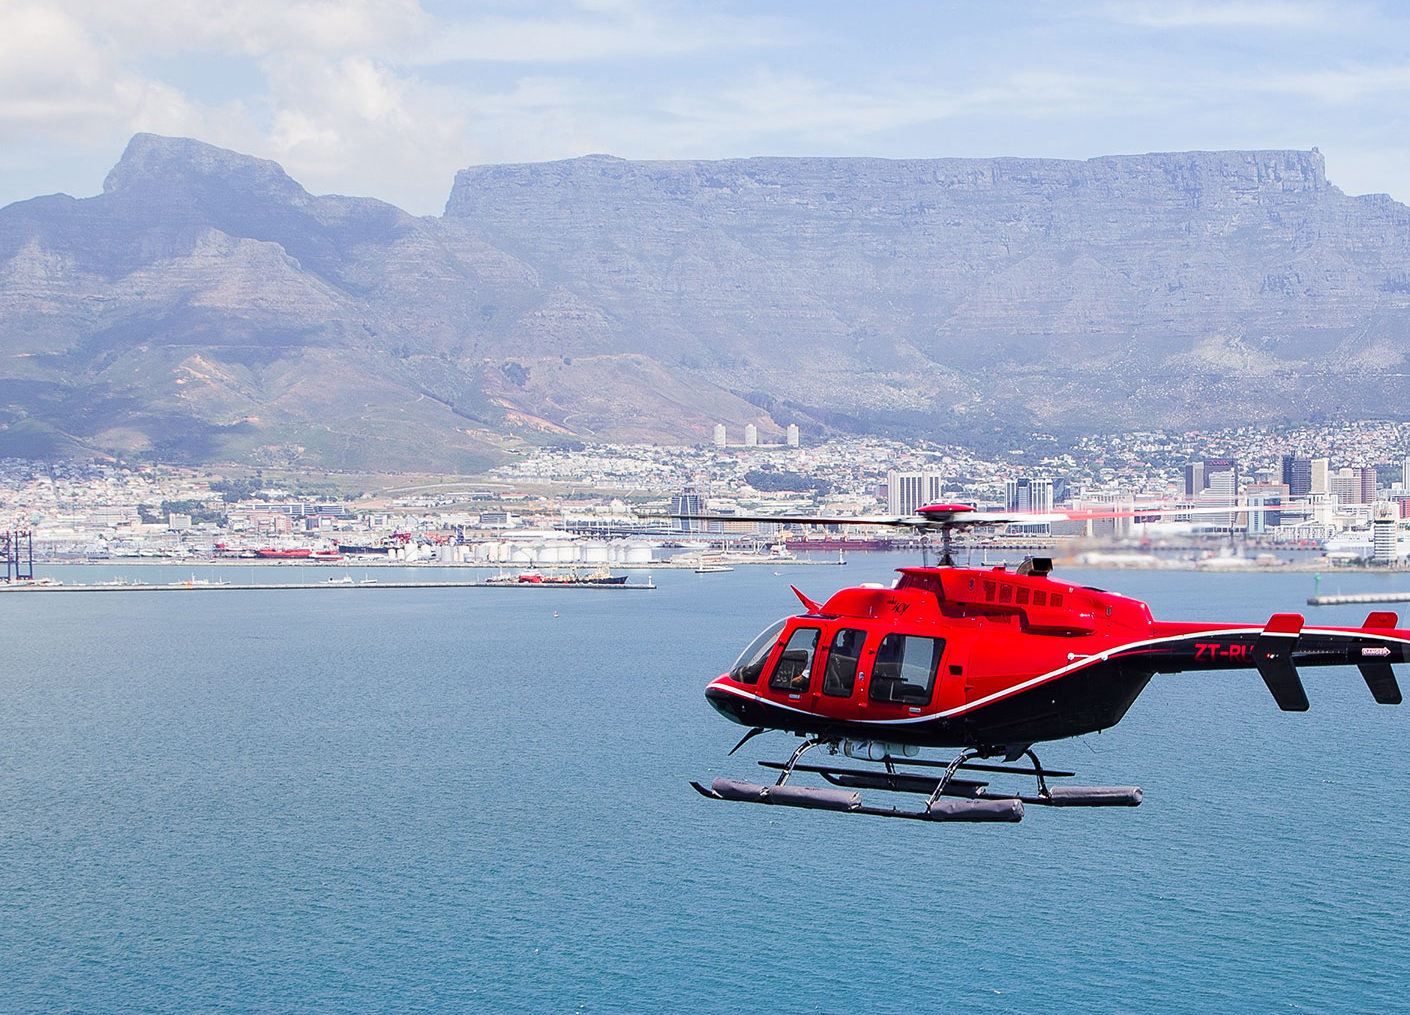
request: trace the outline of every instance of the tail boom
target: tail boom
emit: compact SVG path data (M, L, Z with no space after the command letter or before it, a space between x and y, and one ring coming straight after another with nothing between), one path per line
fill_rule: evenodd
M1159 672L1249 668L1258 669L1279 707L1286 711L1305 711L1310 706L1297 669L1302 666L1357 666L1378 704L1400 704L1403 698L1391 665L1410 660L1410 630L1395 629L1395 613L1372 613L1361 628L1306 628L1301 614L1275 614L1262 628L1170 623L1156 624L1165 642L1152 661Z

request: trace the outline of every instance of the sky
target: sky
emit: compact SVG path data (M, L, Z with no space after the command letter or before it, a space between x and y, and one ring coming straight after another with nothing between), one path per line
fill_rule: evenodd
M1385 193L1410 204L1410 4L1353 0L1111 0L923 2L604 0L213 0L0 0L0 204L56 192L92 197L137 131L192 138L276 161L311 192L378 197L416 214L440 214L458 169L476 164L545 161L601 152L631 159L714 159L771 155L906 158L1015 156L1083 159L1113 154L1218 149L1320 149L1330 182L1349 194Z

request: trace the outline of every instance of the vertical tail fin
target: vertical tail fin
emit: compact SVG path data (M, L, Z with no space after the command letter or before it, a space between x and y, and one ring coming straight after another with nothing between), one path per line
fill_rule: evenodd
M1372 653L1388 654L1384 648L1363 647L1361 651L1363 659L1356 664L1378 704L1401 704L1402 695L1390 664L1382 659L1373 660L1365 658ZM1378 611L1369 614L1363 626L1367 629L1394 629L1399 620L1396 612Z

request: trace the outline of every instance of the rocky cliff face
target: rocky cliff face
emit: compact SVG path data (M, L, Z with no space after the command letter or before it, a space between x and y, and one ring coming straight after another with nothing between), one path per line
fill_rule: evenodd
M0 455L98 450L352 467L475 468L514 439L706 440L716 420L770 434L792 421L811 429L885 429L962 439L981 431L1206 424L1329 416L1403 415L1410 306L1410 210L1383 197L1349 198L1328 184L1317 152L1184 153L1066 161L795 159L637 163L599 156L556 163L468 168L457 175L443 218L417 219L377 200L311 196L276 165L191 141L137 135L96 198L44 197L0 209Z
M643 352L710 382L761 389L801 411L875 419L913 408L947 429L976 414L1038 426L1198 423L1332 410L1361 396L1365 412L1389 411L1400 397L1377 373L1404 361L1410 210L1383 198L1348 198L1329 185L1316 152L1219 152L1103 158L1080 163L1045 160L747 160L713 163L631 163L599 157L545 165L483 167L460 172L445 211L576 295L593 294ZM532 341L544 347L571 340L571 330L543 320Z

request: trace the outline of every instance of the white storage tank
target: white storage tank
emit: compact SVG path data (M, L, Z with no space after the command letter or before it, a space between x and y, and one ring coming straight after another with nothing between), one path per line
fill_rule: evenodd
M585 563L602 564L612 560L608 544L596 541L591 541L580 544L580 559Z

